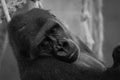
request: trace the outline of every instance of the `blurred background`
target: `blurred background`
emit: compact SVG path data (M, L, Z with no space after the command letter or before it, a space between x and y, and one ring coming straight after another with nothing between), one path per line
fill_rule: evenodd
M120 33L120 26L119 28L120 22L120 9L119 11L120 3L119 5L120 1L120 0L103 0L103 10L104 26L104 37L103 50L105 61L106 66L109 67L111 66L113 62L112 59L112 51L115 46L119 43L120 39L119 35ZM1 65L0 76L0 80L20 80L19 77L17 63L14 56L13 55L12 49L11 48L9 44L8 46L3 59ZM66 0L62 3L60 4L54 3L56 2L52 3L50 0L46 0L46 2L48 2L45 6L47 7L49 3L54 5L57 6L64 6L66 11L67 10L69 11L72 7L73 9L71 10L76 10L71 6L75 6L73 5L66 5L68 4L67 0ZM71 31L72 29L74 33L79 34L79 32L78 28L72 28ZM79 4L81 3L74 3L79 7L80 6ZM58 13L60 12L57 13L53 12L54 13L60 15L62 15ZM73 17L77 17L78 16L74 16L70 15ZM75 20L73 21L77 23L77 21ZM58 7L55 8L59 8L60 11L60 8ZM70 12L69 12L69 13L73 14ZM62 19L59 15L58 17L60 17ZM64 12L63 14L65 15ZM64 17L66 16L61 16Z

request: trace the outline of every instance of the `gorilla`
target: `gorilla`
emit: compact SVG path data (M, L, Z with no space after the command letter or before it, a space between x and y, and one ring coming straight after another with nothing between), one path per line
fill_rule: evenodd
M67 28L65 26L58 18L47 10L45 10L36 8L27 12L18 14L14 16L8 25L8 31L10 43L14 52L14 54L16 58L19 69L20 77L21 80L112 80L116 80L120 79L119 75L120 71L119 65L116 67L106 68L104 63L97 59L92 51L82 42L80 38L75 35ZM113 51L116 52L116 51L117 50ZM115 77L113 76L116 75Z

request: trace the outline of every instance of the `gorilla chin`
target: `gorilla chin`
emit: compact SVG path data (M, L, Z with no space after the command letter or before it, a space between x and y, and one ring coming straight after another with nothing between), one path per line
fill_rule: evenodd
M47 10L39 9L36 8L29 11L23 14L19 14L13 17L9 24L8 25L8 31L10 43L12 47L18 64L20 75L20 79L23 80L104 80L104 78L106 78L105 80L109 80L108 78L106 74L110 73L108 69L107 71L106 68L104 64L96 58L94 54L78 37L73 34L65 27L63 23ZM115 79L110 79L110 80L114 80ZM110 69L110 71L112 70L114 69Z

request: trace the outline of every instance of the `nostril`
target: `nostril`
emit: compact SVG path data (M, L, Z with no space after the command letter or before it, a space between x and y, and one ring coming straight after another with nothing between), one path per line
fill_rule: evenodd
M75 45L69 41L66 41L62 42L62 48L63 48L65 52L71 53L74 49L73 49Z
M62 45L62 46L66 48L67 47L69 46L69 43L65 41L64 41Z
M66 52L66 54L67 52L69 56L70 55L76 51L78 49L76 45L73 41L69 40L65 40L67 41L63 41L62 44L62 50Z

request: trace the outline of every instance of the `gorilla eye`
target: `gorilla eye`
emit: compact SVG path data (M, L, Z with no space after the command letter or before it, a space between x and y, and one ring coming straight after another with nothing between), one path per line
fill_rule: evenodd
M57 33L57 29L55 28L54 28L50 31L52 34L57 34L56 31Z
M23 23L19 26L18 31L23 31L25 28L26 24L24 23Z
M64 41L62 44L63 47L67 47L68 46L68 42Z
M50 33L55 34L59 34L63 32L63 31L62 27L58 24L56 24L50 29Z

